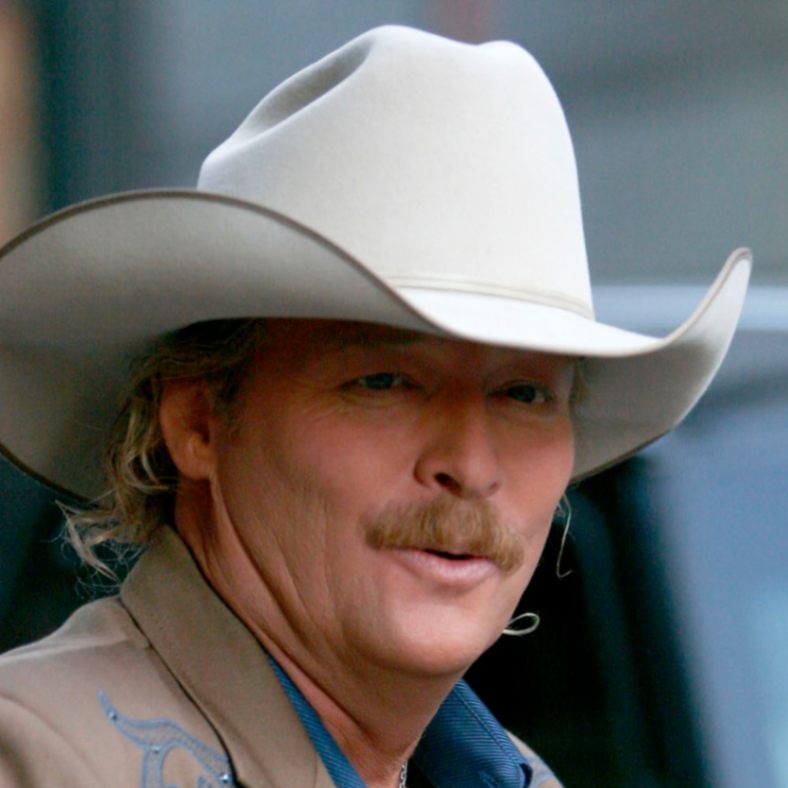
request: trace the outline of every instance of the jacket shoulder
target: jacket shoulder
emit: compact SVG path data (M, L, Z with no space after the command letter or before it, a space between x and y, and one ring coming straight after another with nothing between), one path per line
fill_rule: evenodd
M81 607L55 634L0 657L0 785L40 787L52 785L86 788L102 786L139 786L152 755L169 746L167 762L158 764L167 784L195 784L206 765L194 756L196 752L203 760L213 757L214 773L225 763L221 744L206 720L171 675L169 670L118 599L106 599Z
M27 667L34 665L40 660L66 653L105 647L126 641L130 644L145 648L147 640L131 619L116 597L111 597L87 604L77 609L57 631L42 639L19 647L0 655L0 681L5 674L5 671L20 663L24 663Z
M523 756L532 772L532 778L529 784L530 788L562 788L562 784L558 780L553 773L537 753L521 740L509 731L506 731L506 733Z

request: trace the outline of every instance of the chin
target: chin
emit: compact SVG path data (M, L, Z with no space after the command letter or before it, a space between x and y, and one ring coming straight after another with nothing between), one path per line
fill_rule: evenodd
M403 628L392 643L397 645L389 652L397 665L397 669L426 676L452 676L458 678L469 668L472 663L498 639L506 622L499 627L491 626L490 619L457 621L457 616L444 616L437 619L433 617L423 617Z

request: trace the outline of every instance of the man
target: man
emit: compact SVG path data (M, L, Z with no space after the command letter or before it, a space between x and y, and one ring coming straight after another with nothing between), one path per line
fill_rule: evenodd
M484 786L556 785L555 778L533 752L504 733L460 677L506 626L540 556L554 511L568 483L619 460L674 427L706 388L730 342L746 287L750 256L736 252L693 317L662 341L601 324L593 319L573 152L560 105L538 65L514 44L464 45L409 29L388 27L365 34L275 89L204 163L197 190L118 195L68 210L31 229L2 252L1 437L9 455L50 483L96 501L99 508L71 519L75 543L89 562L104 567L94 548L109 540L147 548L116 598L87 605L52 637L5 656L0 667L0 782L5 785L71 785Z

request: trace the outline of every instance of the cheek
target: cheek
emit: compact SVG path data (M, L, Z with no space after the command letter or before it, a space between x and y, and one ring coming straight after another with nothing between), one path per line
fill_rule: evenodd
M320 439L305 442L302 447L303 468L311 483L343 498L379 497L381 491L388 490L393 492L395 486L411 475L414 462L414 448L406 430L391 424L370 426L352 422L332 425L332 429L320 432Z
M328 542L339 538L344 530L340 524L354 524L393 492L407 472L409 453L400 435L396 440L391 429L379 426L374 430L351 421L332 418L330 414L312 414L312 419L303 418L292 424L280 418L279 429L265 429L263 424L236 437L224 454L227 459L222 472L223 486L230 496L227 502L234 513L243 514L245 518L266 521L269 529L273 521L299 522L301 531L319 529L319 524L327 520L335 525L321 538ZM290 533L279 537L289 542Z
M507 472L508 493L507 510L510 518L522 535L526 556L522 572L518 572L518 580L524 587L529 581L543 550L559 503L568 485L574 463L574 453L571 427L567 421L560 431L550 435L550 439L538 443L521 444L514 455ZM529 445L524 452L521 445Z
M276 533L279 522L285 522L292 516L296 503L301 497L303 474L299 469L296 450L300 445L300 435L291 435L269 428L265 419L254 420L246 413L243 420L220 436L217 441L217 474L215 485L227 515L237 529L244 532L247 538L266 539L261 534Z
M514 440L509 439L506 446L507 456L507 480L521 495L527 496L533 505L540 504L550 512L554 509L569 483L574 463L574 439L570 419L567 417L547 430L537 433L516 436Z
M571 425L568 421L562 432L560 439L548 447L543 462L543 483L551 490L556 502L564 493L569 483L574 466L575 453L574 448L574 437Z

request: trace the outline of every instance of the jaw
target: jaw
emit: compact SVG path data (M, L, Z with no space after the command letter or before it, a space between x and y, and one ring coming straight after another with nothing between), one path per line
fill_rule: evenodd
M357 604L353 610L343 611L354 624L345 634L347 643L358 642L367 655L398 671L432 677L451 676L456 680L500 635L508 622L531 572L526 569L506 574L485 558L446 558L425 550L397 549L375 552L370 562L369 583L365 596L356 595Z

